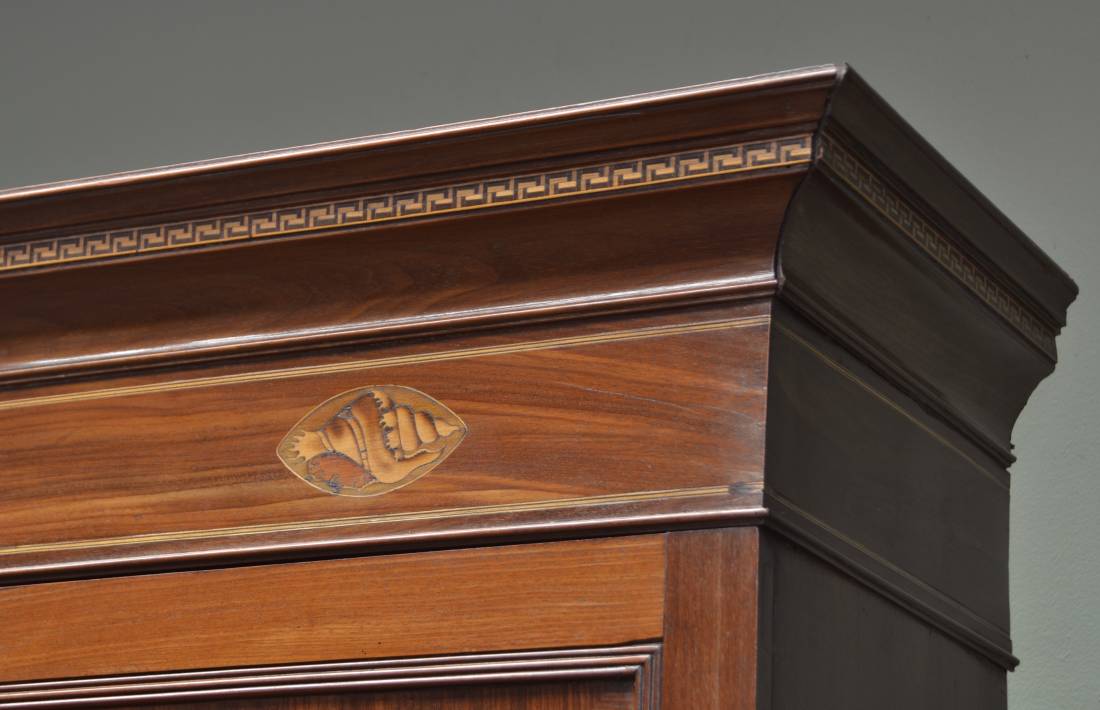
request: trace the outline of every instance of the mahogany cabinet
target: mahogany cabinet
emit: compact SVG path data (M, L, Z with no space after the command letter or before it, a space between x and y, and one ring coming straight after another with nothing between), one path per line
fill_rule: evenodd
M0 497L0 708L301 708L988 709L1005 707L1005 672L1013 667L1007 592L1010 430L1031 391L1055 366L1055 340L1077 287L846 66L829 66L506 117L0 193L0 421L4 432Z

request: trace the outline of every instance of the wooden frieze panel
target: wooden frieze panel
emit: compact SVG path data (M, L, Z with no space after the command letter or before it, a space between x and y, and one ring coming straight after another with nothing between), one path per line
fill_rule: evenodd
M396 344L322 358L310 357L196 372L131 377L126 380L11 393L0 405L15 441L4 459L12 481L0 497L0 576L28 576L125 565L157 555L169 566L176 555L214 560L386 545L414 530L417 538L478 538L499 525L638 524L639 516L732 518L758 512L762 474L764 383L768 328L766 310L706 308L688 322L662 317L626 317L574 327L544 326L519 332Z

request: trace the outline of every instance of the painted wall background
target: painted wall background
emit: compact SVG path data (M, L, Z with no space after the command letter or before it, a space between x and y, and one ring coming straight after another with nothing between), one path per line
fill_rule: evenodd
M1060 369L1038 389L1015 431L1019 462L1013 467L1012 562L1013 633L1022 666L1009 680L1012 710L1100 708L1100 475L1096 464L1100 379L1096 366L1100 332L1100 196L1098 192L1100 89L1100 6L1095 2L776 0L754 2L567 2L234 2L0 0L0 188L442 123L834 61L850 61L921 132L1077 280L1082 289L1060 343Z

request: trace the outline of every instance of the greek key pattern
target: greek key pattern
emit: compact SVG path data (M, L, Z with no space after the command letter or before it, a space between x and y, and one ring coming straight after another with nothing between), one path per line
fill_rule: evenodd
M1035 345L1051 357L1055 357L1055 331L1041 322L1024 303L1014 296L981 266L956 246L953 241L925 219L898 194L838 142L826 134L821 139L822 160L846 183L906 236Z
M516 176L510 176L279 209L33 240L0 246L0 272L147 254L158 251L182 249L417 218L642 187L808 163L812 156L812 135L802 135L743 143Z

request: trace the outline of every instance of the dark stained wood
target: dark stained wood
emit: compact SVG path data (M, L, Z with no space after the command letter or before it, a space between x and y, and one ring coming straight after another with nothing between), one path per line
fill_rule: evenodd
M0 507L0 707L337 708L341 707L739 709L1004 708L1006 671L1016 665L1008 629L1007 552L1012 426L1035 386L1055 368L1057 338L1077 286L846 67L825 67L499 119L0 193L0 424L5 432Z
M1053 360L991 314L987 304L968 296L968 289L954 276L930 261L920 247L893 227L881 214L858 203L851 192L840 187L824 173L817 173L804 182L785 223L781 257L786 281L782 298L827 328L834 337L840 337L926 405L934 408L1006 465L1012 462L1010 435L1013 423L1039 381L1053 371Z
M495 650L606 645L661 637L663 613L665 544L661 535L480 549L165 574L145 577L65 582L0 589L2 680L9 681L39 678L128 673L359 658L378 658Z
M785 373L770 385L766 496L777 521L788 521L827 545L839 545L862 558L881 561L902 583L901 569L922 582L908 591L967 629L1002 656L1011 659L1007 579L1009 491L1008 475L979 449L938 421L790 310L780 310L774 323L771 356L772 371Z
M753 527L672 533L669 538L662 698L666 708L749 710L756 707L758 668L757 628L760 591L757 575L759 551L759 530Z
M942 217L938 221L963 243L970 242L972 251L981 254L995 265L1007 283L1015 283L1054 323L1065 324L1065 310L1076 297L1078 289L1066 273L919 134L851 67L844 67L836 90L832 93L823 129L854 137L867 158L895 179L895 185L903 186L909 199L927 206L927 213Z
M760 692L769 698L758 706L772 710L802 710L806 708L894 708L898 710L988 710L1006 707L1005 674L1000 666L952 641L829 565L803 551L799 547L765 532L761 541L774 607L765 631L772 667L771 684Z

